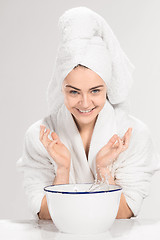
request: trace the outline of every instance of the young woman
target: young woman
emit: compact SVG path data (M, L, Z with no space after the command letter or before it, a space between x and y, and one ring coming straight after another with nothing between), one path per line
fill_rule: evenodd
M50 219L46 198L43 189L46 185L55 184L82 183L93 182L97 176L99 180L103 180L107 177L110 184L120 185L123 191L120 202L117 218L128 218L138 215L144 198L148 195L151 177L158 168L158 159L154 150L150 134L147 126L139 120L129 114L126 107L129 90L131 86L131 74L133 67L119 45L114 35L104 19L90 9L83 7L69 9L61 17L59 22L61 37L53 77L49 85L48 91L49 115L44 119L38 121L28 128L26 134L23 154L17 165L24 171L24 186L26 190L33 213L41 219Z

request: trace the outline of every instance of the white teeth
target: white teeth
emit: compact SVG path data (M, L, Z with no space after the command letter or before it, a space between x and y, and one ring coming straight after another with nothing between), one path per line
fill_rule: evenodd
M80 112L85 113L91 112L93 109L84 111L79 109Z

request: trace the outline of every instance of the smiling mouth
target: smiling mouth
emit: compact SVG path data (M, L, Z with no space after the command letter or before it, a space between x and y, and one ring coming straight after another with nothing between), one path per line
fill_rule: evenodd
M89 113L95 109L96 107L93 108L88 110L84 110L76 109L81 113Z

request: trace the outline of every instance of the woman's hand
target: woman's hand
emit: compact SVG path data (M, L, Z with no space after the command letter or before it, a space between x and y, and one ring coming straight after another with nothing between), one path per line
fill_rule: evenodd
M51 136L53 140L51 140L48 138L49 132L50 134L50 129L47 129L45 133L45 126L41 125L40 128L40 137L39 135L40 140L46 149L49 154L54 160L56 162L57 166L59 169L62 168L69 169L70 167L71 156L70 152L67 148L60 140L57 134L54 132L51 133Z
M96 165L98 169L105 168L107 168L110 164L116 160L120 153L124 151L128 148L131 135L132 129L133 128L129 128L125 134L122 139L116 134L112 136L112 137L109 141L98 153L96 157Z

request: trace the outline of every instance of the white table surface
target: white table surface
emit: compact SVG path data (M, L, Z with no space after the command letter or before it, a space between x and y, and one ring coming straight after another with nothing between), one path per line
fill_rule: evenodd
M87 235L75 235L62 233L58 231L52 221L44 220L0 220L0 240L41 240L45 239L46 240L50 239L55 240L80 240L84 239L89 240L106 240L115 239L122 240L120 239L126 240L124 239L130 240L132 239L137 240L141 239L146 240L144 239L151 240L160 240L160 220L150 220L144 219L132 218L130 219L122 219L120 220L116 219L114 223L110 229L106 232L101 234Z

